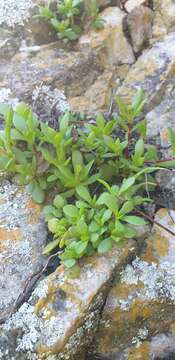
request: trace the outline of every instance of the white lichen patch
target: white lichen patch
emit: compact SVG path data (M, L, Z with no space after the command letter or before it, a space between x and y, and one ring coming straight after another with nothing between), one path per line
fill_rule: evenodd
M23 330L24 332L22 339L19 339L18 342L16 351L18 352L22 351L29 352L33 352L36 344L39 339L40 335L39 329L40 331L42 328L42 323L39 317L34 313L34 309L33 306L29 305L28 303L24 303L16 314L12 316L12 318L6 322L4 326L4 330L9 331L14 328L19 328Z
M64 92L58 89L51 89L51 87L46 85L41 84L41 85L36 87L33 92L32 96L33 106L35 110L40 112L41 108L49 117L50 116L54 108L58 113L64 114L65 112L70 110L70 108Z
M138 347L142 344L143 341L147 339L149 332L147 328L145 326L144 328L140 328L138 331L137 335L136 336L132 338L132 344L135 344L137 348Z
M3 88L0 89L0 103L5 103L9 104L13 106L13 108L15 108L19 102L19 100L18 99L13 97L12 94L11 89L3 87Z
M39 284L38 285L34 290L33 293L33 297L37 296L35 297L39 298L46 298L48 294L48 286L47 279L45 279Z
M6 24L11 27L15 26L15 24L19 24L22 25L25 19L26 20L29 16L29 11L32 6L34 6L34 4L33 0L1 0L0 3L0 25L5 23Z
M130 285L135 285L140 283L145 285L137 288L137 296L144 300L156 300L163 301L168 300L174 302L175 300L175 264L165 261L159 265L154 263L150 264L145 261L143 261L137 257L132 263L132 265L127 265L125 269L121 274L121 282ZM135 297L135 292L131 293L126 301L124 300L120 301L120 307L127 309L131 305Z

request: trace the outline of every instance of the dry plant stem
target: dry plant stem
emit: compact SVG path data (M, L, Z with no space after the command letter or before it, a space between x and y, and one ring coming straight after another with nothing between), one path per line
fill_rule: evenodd
M175 157L169 157L171 158L156 160L158 161L145 161L145 164L158 164L171 161L174 160L175 160Z
M8 309L5 314L1 317L0 318L0 325L2 324L10 318L20 307L24 302L28 300L35 285L42 275L46 270L48 266L51 259L57 256L63 252L61 251L59 251L49 257L46 262L44 266L38 271L33 274L26 280L25 285L22 292L19 295L15 302L15 303L12 308Z
M136 209L135 208L135 212L140 215L147 219L147 220L153 224L155 224L163 229L172 235L175 236L175 232L174 232L170 230L166 227L158 222L148 215L143 212L143 211Z

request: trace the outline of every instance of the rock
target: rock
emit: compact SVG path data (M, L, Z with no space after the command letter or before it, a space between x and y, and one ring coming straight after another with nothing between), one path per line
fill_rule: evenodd
M97 6L100 8L104 8L102 7L109 6L112 2L112 0L96 0ZM89 7L89 3L90 4L89 0L84 0L85 4L85 6L88 10Z
M84 96L75 97L70 99L70 102L69 100L71 110L75 111L76 112L86 112L104 110L109 108L111 99L112 91L112 86L114 74L114 72L105 70L103 74L99 76L93 85L85 92Z
M46 243L47 236L47 232L45 224L41 214L41 206L34 203L24 190L6 181L1 180L0 191L0 318L2 318L4 313L10 313L10 309L14 304L19 295L23 290L26 279L38 270L39 270L44 261L44 257L42 255L42 250Z
M65 96L75 96L82 95L87 89L96 79L101 72L100 66L96 62L93 53L86 53L75 51L67 52L58 48L56 42L51 44L41 46L36 49L30 48L15 55L11 62L2 62L0 65L0 88L10 89L12 95L24 101L31 102L32 93L36 86L47 85L65 92Z
M126 9L128 13L132 12L137 6L142 5L148 5L149 1L143 0L130 0L126 1L125 5L125 9Z
M104 67L116 65L121 64L131 64L135 61L134 56L132 49L125 36L123 30L123 19L126 14L117 7L107 7L101 14L101 16L104 21L104 28L99 31L91 30L86 34L80 37L79 42L80 49L84 49L84 51L90 50L91 51L93 50L99 63Z
M163 170L159 170L156 174L156 181L159 187L163 189L164 190L168 190L172 192L174 192L175 190L175 171L173 170L165 169Z
M165 206L170 209L175 207L175 174L174 170L164 169L165 170L160 170L156 172L156 176L155 176L157 184L159 188L156 192L154 196L154 200L158 205L163 206L161 205Z
M154 9L159 12L162 16L163 21L165 25L168 30L168 31L174 27L175 25L175 5L174 0L154 0Z
M163 40L155 44L152 48L147 50L140 56L136 62L131 68L128 73L122 86L117 89L117 95L121 96L127 101L131 101L131 99L138 89L143 89L145 93L146 104L145 107L145 111L150 111L152 108L160 103L163 95L165 93L168 82L173 77L175 69L175 32L170 33L172 34L166 36Z
M11 30L3 28L0 27L0 53L1 59L10 60L15 54L18 50L20 46L20 40L21 42L20 36L18 31L16 30L11 31Z
M147 135L149 139L154 139L157 144L161 145L162 149L162 153L163 158L168 158L171 154L171 149L169 149L170 144L169 137L168 128L172 128L175 132L174 115L175 117L175 102L174 98L175 94L175 81L172 79L169 83L166 89L164 96L161 96L160 100L160 104L151 111L146 115L147 125Z
M173 329L169 329L169 331L164 333L158 334L148 339L144 341L144 336L146 333L146 329L140 329L138 336L136 346L134 343L136 339L133 339L133 345L124 351L118 354L117 357L113 358L115 360L162 360L174 360L175 356L175 338ZM96 360L91 358L90 358L86 360ZM110 358L103 358L103 360L107 360Z
M113 101L113 95L116 87L121 84L125 77L129 69L129 65L125 64L126 65L121 65L117 67L110 68L105 70L102 75L100 75L91 87L87 90L83 96L74 97L69 99L69 102L71 110L77 112L85 112L90 115L91 115L99 111L106 112L108 113L111 108Z
M153 33L152 31L153 38L152 42L156 42L157 40L162 38L169 33L166 27L162 16L160 12L156 11L155 10L154 14L153 29Z
M52 274L40 282L28 302L25 302L18 311L4 325L0 327L1 355L1 360L25 360L29 359L66 360L82 359L82 350L91 342L93 335L97 328L100 312L103 305L110 286L110 281L114 275L129 258L132 258L137 248L136 242L131 241L122 247L115 246L112 251L104 256L93 256L92 258L84 259L81 264L81 270L79 278L72 279L65 269L61 266Z
M144 48L148 47L150 39L151 39L152 35L152 29L153 17L153 12L150 8L143 6L136 6L127 16L125 22L129 36L130 36L131 41L134 52L137 53L144 49Z
M35 4L33 0L29 0L25 2L22 0L15 1L11 0L1 0L0 5L0 25L2 24L6 24L10 27L14 27L17 24L23 25L24 21L30 16L30 10Z
M175 320L175 237L166 231L154 224L152 236L147 240L145 249L142 251L141 256L136 258L131 265L127 265L120 275L120 282L116 277L116 283L109 293L103 312L98 334L94 346L94 353L98 355L100 359L107 359L134 360L138 359L147 360L155 359L154 355L157 356L165 350L170 352L175 350L173 343L175 337L173 332ZM166 209L160 209L156 215L156 221L167 227L175 233L175 211L171 210L170 214ZM158 334L163 334L167 331L171 331L172 339L167 338L156 355L155 350L160 342L156 336ZM151 336L153 336L152 343L148 342ZM169 342L169 348L166 347Z
M6 60L11 60L12 58L20 49L33 47L33 51L35 51L35 47L40 45L49 43L55 41L57 37L55 32L51 25L45 20L36 18L34 15L38 14L36 3L36 1L39 5L39 1L31 0L24 4L24 1L18 0L17 4L12 0L2 0L0 6L0 53L1 59Z

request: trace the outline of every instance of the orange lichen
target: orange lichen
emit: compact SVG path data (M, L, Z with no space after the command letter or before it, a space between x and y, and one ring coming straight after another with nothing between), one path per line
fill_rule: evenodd
M169 241L167 237L163 236L160 234L156 233L154 236L153 243L153 248L160 257L163 257L167 255L169 251Z
M0 251L3 251L6 247L5 241L6 242L8 240L14 241L18 241L22 240L23 236L23 235L20 229L15 229L11 230L4 228L0 228Z
M58 287L57 287L51 283L49 283L48 286L48 291L47 296L39 299L38 301L35 305L35 313L37 314L39 313L44 309L51 303L51 304L55 301L56 295L57 290L58 292Z
M123 300L127 299L129 294L131 294L129 293L137 288L137 285L133 284L135 285L129 285L124 283L120 283L118 284L117 285L117 286L113 288L111 293L112 297L117 298L119 298Z
M132 348L129 353L128 358L128 360L150 360L150 343L146 341L145 342L138 347L138 348L136 347Z
M28 215L28 222L29 224L33 224L37 223L39 218L41 214L42 206L36 203L31 199L30 198L26 205L26 209L30 210L29 214Z
M147 262L151 264L153 262L158 264L159 262L157 258L156 260L156 256L153 253L152 243L152 239L151 237L151 241L147 242L148 246L146 250L141 257L142 260Z
M135 300L132 305L130 311L130 313L129 317L131 321L135 321L137 318L141 318L145 319L150 317L152 314L152 310L150 306L143 301L142 301L139 299L135 299Z
M170 329L171 332L174 336L175 334L175 322L173 322L172 324L171 322Z

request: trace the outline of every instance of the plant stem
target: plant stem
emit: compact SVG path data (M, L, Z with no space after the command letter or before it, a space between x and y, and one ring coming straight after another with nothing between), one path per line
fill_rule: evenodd
M133 123L133 119L130 119L128 122L128 127L127 138L128 144L126 150L125 148L125 152L126 158L129 158L130 154L129 148L130 146L131 138Z
M160 227L164 230L171 234L171 235L175 236L175 232L172 231L157 221L148 215L143 212L144 211L139 210L136 208L134 209L136 213L144 217L153 224L155 224Z
M175 157L170 157L166 159L162 159L155 161L147 161L143 162L146 164L150 163L148 164L157 164L165 162L167 162L175 160Z

